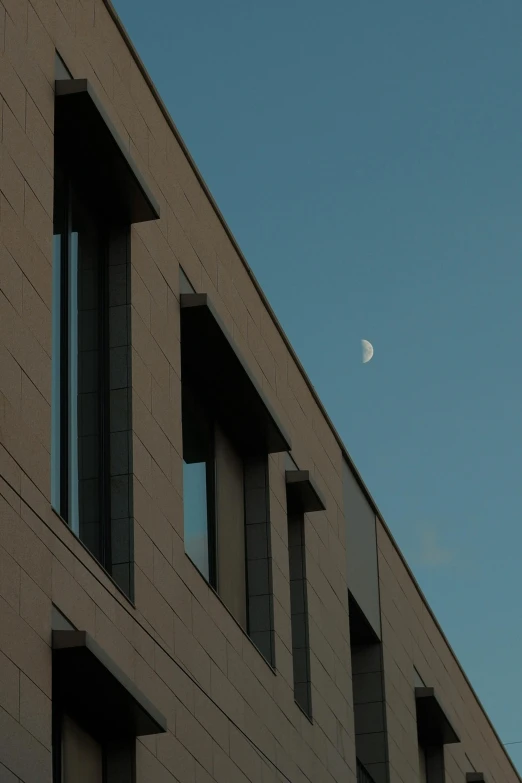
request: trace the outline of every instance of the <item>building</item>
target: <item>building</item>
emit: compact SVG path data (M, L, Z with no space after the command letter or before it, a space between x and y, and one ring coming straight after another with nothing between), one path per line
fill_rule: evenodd
M514 782L520 779L206 187L108 0L0 0L0 781L31 783L211 783L321 783Z

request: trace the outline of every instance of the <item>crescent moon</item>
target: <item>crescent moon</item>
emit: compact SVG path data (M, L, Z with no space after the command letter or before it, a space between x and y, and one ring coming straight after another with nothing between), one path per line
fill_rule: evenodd
M362 352L362 362L365 363L369 362L373 356L374 350L372 344L366 339L361 340Z

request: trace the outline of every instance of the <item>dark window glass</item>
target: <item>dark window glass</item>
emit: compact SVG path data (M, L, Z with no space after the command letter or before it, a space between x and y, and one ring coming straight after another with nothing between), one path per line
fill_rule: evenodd
M107 253L108 233L102 218L87 209L64 174L57 169L55 181L55 199L53 293L52 484L52 502L54 507L100 562L108 561L106 526L110 518L110 507L107 486L109 471L108 436L108 357L106 289L107 285Z
M184 541L186 553L205 578L216 588L215 539L214 465L214 443L212 423L191 387L184 383L182 394L183 464Z
M301 513L297 515L289 515L288 522L289 569L290 581L291 617L294 688L295 700L307 715L311 716L310 656L309 641L307 595L304 522L304 517Z

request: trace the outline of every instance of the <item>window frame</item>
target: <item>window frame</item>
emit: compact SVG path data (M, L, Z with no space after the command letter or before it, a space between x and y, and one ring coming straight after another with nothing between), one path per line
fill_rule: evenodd
M58 368L53 367L53 383L57 380L59 387L59 420L52 425L58 429L53 434L59 441L58 455L52 455L51 469L58 472L51 481L59 480L59 488L52 507L82 542L79 507L76 515L71 511L72 477L71 413L72 399L71 386L78 397L78 378L80 370L76 364L76 377L73 382L71 366L72 339L71 318L76 307L76 323L78 319L78 299L73 303L71 296L70 280L73 263L78 268L80 241L76 240L76 252L73 251L74 234L73 227L74 201L92 218L96 225L97 235L96 269L98 305L100 314L97 344L99 384L96 391L98 414L99 501L98 505L99 531L99 557L89 550L110 573L111 561L110 443L110 350L108 282L109 272L110 222L104 214L83 200L73 178L62 161L57 160L55 167L55 196L54 237L60 237L59 270L54 281L58 290L53 290L53 295L60 295L55 324L60 331L55 344L59 344ZM81 414L76 404L76 429ZM79 473L76 477L78 495L80 479ZM80 449L76 432L76 448ZM76 326L76 339L78 342L78 330ZM57 444L53 443L52 448L56 449ZM80 352L76 342L76 351Z

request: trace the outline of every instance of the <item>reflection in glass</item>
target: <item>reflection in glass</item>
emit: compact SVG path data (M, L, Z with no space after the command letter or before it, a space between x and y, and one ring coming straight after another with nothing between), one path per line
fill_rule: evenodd
M207 510L207 492L206 488L207 474L207 466L206 462L192 463L183 462L183 469L184 532L185 550L187 554L205 578L209 581L208 515Z
M69 238L69 371L69 392L68 396L69 404L69 498L68 523L75 534L79 535L78 486L78 391L77 387L78 375L78 315L77 311L78 291L78 232L72 232Z
M61 334L60 330L61 306L61 234L55 234L53 238L52 296L52 386L51 423L51 502L53 509L59 514L61 510L60 489L61 485L60 480L61 451L60 447L61 383L61 357L60 344Z
M213 446L213 428L204 408L190 387L184 382L182 390L183 474L184 534L185 551L205 578L215 587L215 562L213 480L214 465Z
M107 439L104 428L107 415L106 392L108 381L105 321L107 265L105 254L105 226L100 216L86 207L67 178L57 169L55 181L53 268L52 407L52 505L100 562L104 556L102 529L108 515L107 508L102 513L102 501L106 500L107 493L103 494L102 479L108 466Z

